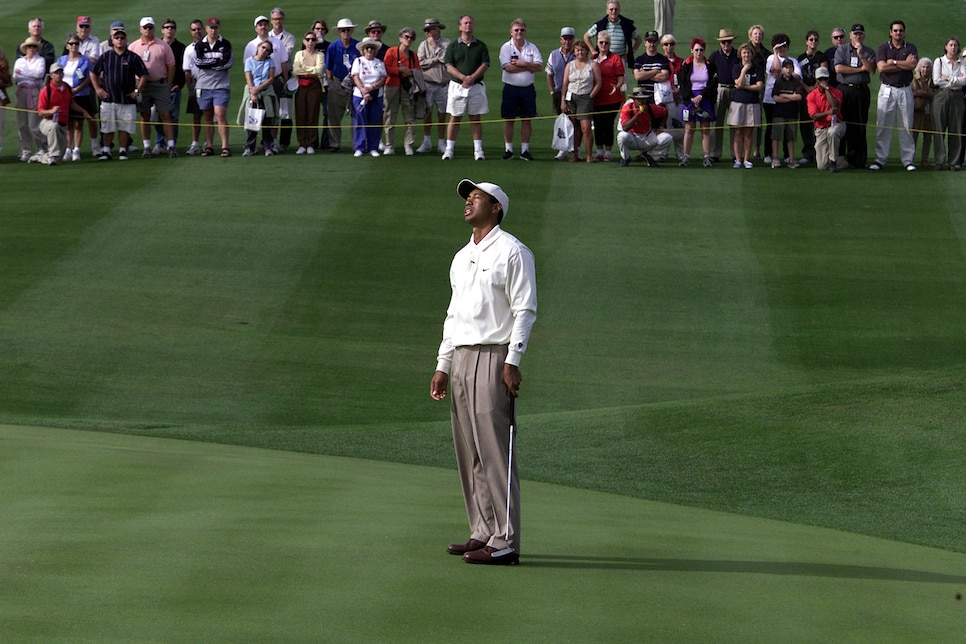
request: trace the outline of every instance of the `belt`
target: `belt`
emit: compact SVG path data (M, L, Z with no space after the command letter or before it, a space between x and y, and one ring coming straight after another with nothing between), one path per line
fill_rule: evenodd
M147 82L159 84L163 83L167 83L167 79L158 79L154 80L150 80Z
M849 87L867 87L868 83L846 83L845 85Z
M895 84L885 83L883 84L894 88L902 88L907 87L911 84L910 83L900 84Z

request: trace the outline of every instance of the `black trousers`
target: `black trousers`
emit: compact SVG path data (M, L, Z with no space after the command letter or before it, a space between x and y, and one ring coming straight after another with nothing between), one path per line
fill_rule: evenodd
M839 88L843 93L842 110L842 117L846 124L846 131L843 141L845 145L845 156L850 165L859 169L866 165L868 156L866 133L871 99L868 85L858 85L840 84Z

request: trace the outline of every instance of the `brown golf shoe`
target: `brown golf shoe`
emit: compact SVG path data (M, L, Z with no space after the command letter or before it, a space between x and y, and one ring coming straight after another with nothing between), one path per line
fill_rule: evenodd
M487 546L483 548L467 552L463 556L463 560L468 563L475 564L500 565L515 565L519 563L519 554L510 548L499 550L491 546Z
M447 548L447 553L454 555L462 556L466 553L482 549L486 546L486 542L479 541L472 538L465 543L458 543L450 544Z

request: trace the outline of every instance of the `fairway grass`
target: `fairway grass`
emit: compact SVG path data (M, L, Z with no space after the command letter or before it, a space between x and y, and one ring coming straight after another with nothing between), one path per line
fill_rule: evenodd
M0 597L4 641L373 641L492 642L496 633L511 633L520 641L810 641L956 641L966 625L966 603L955 598L966 589L966 555L841 532L524 481L524 558L519 568L472 567L445 553L445 544L466 536L455 474L441 469L181 441L40 428L1 426L0 568L5 572Z

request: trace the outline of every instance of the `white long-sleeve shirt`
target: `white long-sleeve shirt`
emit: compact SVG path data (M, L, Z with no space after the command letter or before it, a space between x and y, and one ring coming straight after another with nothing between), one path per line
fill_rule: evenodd
M933 83L938 87L944 89L962 89L966 84L966 64L961 58L951 61L945 56L940 56L934 61L933 72Z
M531 330L536 318L537 303L535 266L532 252L518 239L496 226L478 245L472 239L455 255L450 268L452 295L443 327L443 335L437 358L437 371L449 373L454 349L460 346L487 345L510 345L506 363L518 366L527 346Z

